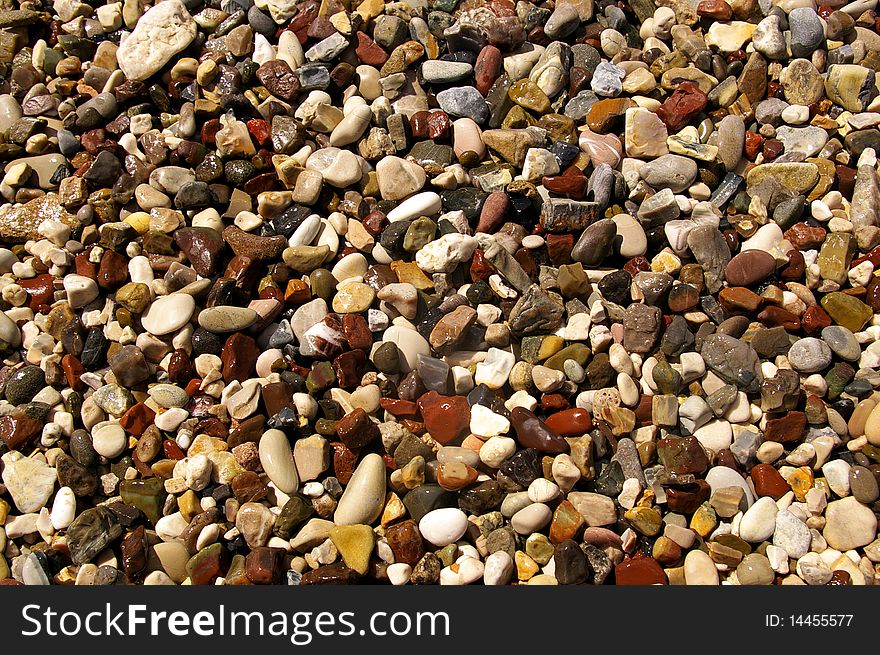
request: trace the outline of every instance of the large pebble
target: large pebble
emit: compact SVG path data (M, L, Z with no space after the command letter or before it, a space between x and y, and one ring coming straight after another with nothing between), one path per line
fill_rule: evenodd
M160 297L153 301L141 317L141 322L144 328L153 335L162 336L177 331L189 322L195 310L195 301L193 297L187 294L180 293Z
M355 470L341 498L334 514L334 521L338 525L371 524L379 515L382 509L385 498L386 479L385 474L385 463L378 454L370 453L363 458Z
M281 430L271 429L263 433L259 443L259 459L264 471L279 490L286 494L292 494L297 490L299 483L297 469L293 456L288 438Z
M424 515L419 522L419 531L423 538L435 546L442 547L454 543L462 537L467 529L468 522L467 517L459 508L439 508L431 511Z
M185 48L195 39L198 27L181 0L164 0L147 10L140 18L134 30L122 43L116 53L116 58L121 69L128 79L141 81L145 80L157 72L176 54Z

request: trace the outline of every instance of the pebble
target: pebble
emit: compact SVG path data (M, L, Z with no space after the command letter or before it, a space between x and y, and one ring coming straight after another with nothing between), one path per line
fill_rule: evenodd
M163 336L177 331L189 322L196 308L194 297L187 294L173 294L158 298L152 302L141 317L141 323L147 331L156 336Z
M775 529L773 535L773 545L783 549L790 558L796 559L803 556L809 551L812 537L808 527L788 509L782 509L777 513Z
M259 441L259 459L261 465L271 481L279 490L288 495L295 493L299 486L298 472L287 436L281 430L271 429L263 433Z
M2 474L2 480L18 511L24 514L37 512L46 505L53 491L56 480L55 470L44 462L33 458L27 458L11 459L8 454L4 459L4 466Z
M702 551L698 550L692 550L686 555L684 563L684 571L685 581L687 585L719 585L719 576L714 563L710 557Z
M852 496L829 502L825 512L826 521L822 534L830 547L841 551L845 551L864 546L875 538L877 529L877 520L873 512Z
M775 531L778 508L772 497L765 496L758 499L744 514L739 525L739 536L744 540L751 543L759 543L770 538Z
M176 54L188 46L195 38L198 31L198 27L183 3L178 0L165 0L166 3L160 3L149 9L138 19L134 30L116 51L116 58L121 69L128 79L141 81L148 78L158 71Z
M386 484L385 480L384 463L381 457L373 453L365 456L354 471L337 506L334 516L334 521L337 525L370 524L376 519L381 511L385 495Z
M422 537L435 546L442 548L459 540L464 534L468 526L467 516L460 510L456 508L440 508L426 513L418 523L419 531Z
M0 230L3 484L0 488L0 577L35 584L206 584L693 584L732 585L876 583L878 406L878 226L876 37L871 1L830 8L799 1L749 7L708 0L689 6L560 2L537 6L438 2L406 8L371 0L353 6L281 0L88 4L60 0L37 11L11 7L4 17L10 86L0 99L4 160Z
M826 368L832 360L832 352L827 343L814 337L808 337L799 340L792 345L788 353L788 359L794 369L804 373L812 373Z
M94 430L92 434L92 444L96 452L100 455L109 459L113 459L122 453L126 448L128 441L123 427L117 423L108 423L101 427Z
M235 332L246 329L255 323L258 317L257 312L250 308L229 306L216 306L199 312L198 323L202 328L214 333L224 333Z

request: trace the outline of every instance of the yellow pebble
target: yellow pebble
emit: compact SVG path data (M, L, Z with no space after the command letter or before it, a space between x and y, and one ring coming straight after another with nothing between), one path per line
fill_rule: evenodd
M813 487L814 481L812 470L808 467L798 467L786 480L792 488L795 494L797 500L803 502L807 491Z
M527 581L539 572L539 567L537 563L523 551L516 551L514 560L516 566L518 579L521 581Z
M191 489L189 489L177 499L178 503L178 507L184 519L188 521L191 521L193 517L202 512L202 509L197 496Z
M681 259L671 252L665 250L658 253L652 260L650 265L652 272L657 272L671 274L676 273L681 270L682 266Z
M367 22L371 19L379 15L384 11L385 5L384 0L365 0L356 9L355 13L363 18L364 22Z
M712 508L707 504L703 504L697 510L691 520L690 524L690 528L694 530L701 536L705 538L714 530L717 524L716 514Z
M124 219L124 222L130 225L139 234L145 234L149 231L150 225L150 215L145 212L133 212Z
M329 21L337 30L337 31L346 36L350 36L352 32L352 25L350 20L345 11L340 11L330 16Z
M539 361L546 360L561 350L565 344L564 340L560 337L553 335L551 335L544 338L539 349L538 356Z

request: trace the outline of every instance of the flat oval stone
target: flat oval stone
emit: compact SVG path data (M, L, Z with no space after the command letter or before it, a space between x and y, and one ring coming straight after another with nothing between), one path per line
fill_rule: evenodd
M233 332L246 329L255 323L258 317L257 312L250 308L230 306L216 306L201 311L198 316L198 322L201 327L213 333L222 333Z
M852 466L849 477L851 492L854 498L860 502L869 505L877 500L880 495L880 488L873 471L865 467L859 466Z
M788 357L790 364L796 371L804 373L812 373L825 369L832 361L832 352L828 345L823 341L814 337L807 337L796 342L789 348Z
M157 336L162 336L177 331L189 322L195 309L195 301L192 296L182 293L177 293L157 298L141 316L141 324L150 333Z
M546 505L542 503L532 503L515 513L511 520L511 525L517 533L524 535L532 534L541 529L549 523L552 518L552 510Z
M744 540L751 543L759 543L770 538L775 530L778 507L772 498L765 496L757 500L744 514L739 527L739 536Z
M149 392L150 397L160 406L165 408L178 407L184 407L189 401L189 396L184 389L172 384L162 383L150 387Z
M822 329L821 334L822 339L838 357L847 361L854 361L858 360L861 354L861 348L854 334L847 328L840 326L829 326Z
M554 413L543 422L547 428L563 437L575 437L583 435L591 430L593 425L590 414L587 410L579 408L574 408Z
M768 277L775 271L776 265L775 257L761 250L751 249L740 253L733 257L727 264L725 268L725 278L730 286L737 287L746 287L762 281Z

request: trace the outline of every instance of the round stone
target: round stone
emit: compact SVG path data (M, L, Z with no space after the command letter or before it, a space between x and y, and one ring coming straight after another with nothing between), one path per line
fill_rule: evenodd
M457 508L439 508L431 511L424 515L419 522L419 531L425 540L438 547L443 547L456 542L462 537L467 529L468 523L466 514Z
M795 370L804 373L813 373L824 369L831 363L832 352L828 345L820 339L813 337L808 337L799 340L792 345L788 353L788 358L791 365Z
M372 303L375 297L375 291L369 286L360 282L349 282L339 289L333 299L332 306L334 312L345 314L350 313L359 313L367 310Z
M854 361L858 360L861 354L861 348L854 334L847 328L840 326L829 326L822 329L821 338L838 357L847 361Z
M92 444L96 452L100 455L109 459L112 459L122 454L125 450L128 444L128 439L124 429L119 423L108 423L92 431Z
M763 555L756 553L750 553L743 558L736 568L737 579L741 585L768 585L772 584L775 578L775 574L771 567L768 559Z
M195 310L195 299L191 296L182 292L160 297L153 301L141 317L141 325L150 333L157 336L162 336L177 331L189 322Z

